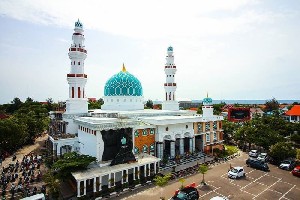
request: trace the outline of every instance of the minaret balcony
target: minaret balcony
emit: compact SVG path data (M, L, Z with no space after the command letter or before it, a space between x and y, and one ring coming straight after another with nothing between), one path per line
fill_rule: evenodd
M165 66L165 68L175 68L176 70L176 66Z
M176 86L176 83L164 83L164 86Z
M67 74L67 77L82 77L87 78L87 75L85 74Z
M77 51L85 53L87 53L87 50L84 49L79 47L79 48L72 47L68 49L70 50L68 51Z

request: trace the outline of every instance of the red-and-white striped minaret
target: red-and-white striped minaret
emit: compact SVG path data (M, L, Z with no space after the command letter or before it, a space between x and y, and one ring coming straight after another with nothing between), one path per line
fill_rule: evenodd
M87 51L85 50L84 41L85 39L83 33L84 32L82 23L78 20L75 24L74 32L72 36L73 43L72 43L68 54L71 61L71 69L69 74L67 74L67 79L69 86L69 97L66 102L66 110L65 114L75 114L88 113L88 101L85 97L85 85L87 81L87 76L84 72L84 61L87 56Z
M176 100L175 92L176 92L177 85L175 82L175 75L177 70L175 65L174 62L173 47L169 46L171 47L168 47L167 52L165 68L164 70L166 75L166 82L164 83L165 95L165 99L162 104L162 110L179 110L179 104Z

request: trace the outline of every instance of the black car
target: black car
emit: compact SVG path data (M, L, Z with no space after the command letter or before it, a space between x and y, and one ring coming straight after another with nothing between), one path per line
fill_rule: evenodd
M265 162L258 160L249 158L249 159L246 160L246 165L256 169L259 169L265 171L269 171L269 167L268 166Z
M198 200L199 198L199 193L197 189L198 188L192 187L186 187L182 189L171 198L171 200Z

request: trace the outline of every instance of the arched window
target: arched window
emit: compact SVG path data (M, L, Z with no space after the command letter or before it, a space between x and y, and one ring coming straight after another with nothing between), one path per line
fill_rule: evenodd
M142 136L147 136L147 134L148 134L146 129L144 129L142 134L144 135Z
M153 128L151 128L150 131L150 135L153 135L155 133L155 129Z
M166 131L168 131L168 127L166 127Z
M135 137L139 137L139 133L138 130L134 130L136 131L134 133Z
M148 153L148 147L145 143L145 145L143 145L143 153Z
M134 153L137 154L139 153L139 148L138 147L134 147Z

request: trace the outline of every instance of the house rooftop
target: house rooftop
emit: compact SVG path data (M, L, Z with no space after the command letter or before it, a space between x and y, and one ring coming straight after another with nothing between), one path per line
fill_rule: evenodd
M285 114L289 116L300 116L300 105L294 105L291 109L286 112Z

